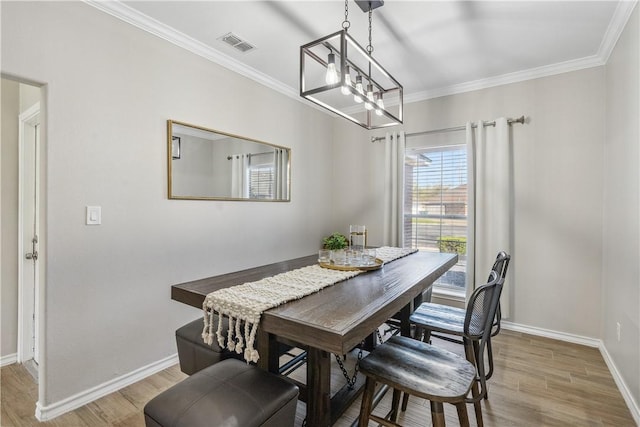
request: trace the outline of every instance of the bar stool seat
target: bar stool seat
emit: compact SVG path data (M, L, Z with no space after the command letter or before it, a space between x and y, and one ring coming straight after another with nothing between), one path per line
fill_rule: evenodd
M360 361L359 370L367 376L360 421L360 425L367 426L367 417L382 424L388 420L370 414L372 400L376 382L382 382L395 390L392 407L393 414L391 419L395 422L398 412L400 392L408 393L431 401L433 426L443 425L438 418L443 416L443 402L454 404L458 410L461 425L468 425L468 417L466 407L466 398L474 382L476 373L475 366L464 358L447 350L411 338L400 336L393 336L369 355Z

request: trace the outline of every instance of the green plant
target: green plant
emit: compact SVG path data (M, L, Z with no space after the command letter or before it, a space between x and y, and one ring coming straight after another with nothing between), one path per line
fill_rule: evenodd
M438 245L440 252L455 253L462 255L466 254L466 237L443 236L443 237L438 238Z
M348 246L348 242L347 237L340 233L334 232L333 234L327 237L323 238L323 248L325 249L334 250L343 249Z

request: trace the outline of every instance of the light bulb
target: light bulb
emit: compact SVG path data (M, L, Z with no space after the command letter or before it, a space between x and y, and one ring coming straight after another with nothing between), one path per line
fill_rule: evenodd
M356 84L355 89L356 87L357 94L354 95L354 101L357 103L362 103L363 101L362 97L359 95L363 95L362 79L361 75L357 75L356 78Z
M376 104L377 104L376 113L377 115L382 116L383 114L382 110L386 109L385 108L383 100L382 93L378 93L377 95L377 99Z
M346 65L346 69L345 73L344 78L345 79L344 84L341 88L341 90L342 94L347 95L351 94L351 90L350 89L352 82L351 83L350 71L350 67Z
M367 96L366 94L367 101L365 104L365 108L368 110L373 110L375 101L373 95L373 89L371 84L370 83L367 87Z
M335 64L335 56L332 52L328 56L328 62L327 69L325 77L325 81L327 85L331 85L339 82L339 79Z

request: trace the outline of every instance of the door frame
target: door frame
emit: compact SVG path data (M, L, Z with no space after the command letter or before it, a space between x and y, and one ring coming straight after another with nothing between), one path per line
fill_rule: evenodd
M40 200L41 194L40 157L42 134L41 103L38 102L19 115L18 177L18 286L18 334L17 357L18 363L22 363L35 357L34 351L31 347L31 331L37 330L35 337L35 347L39 354L39 337L42 331L39 329L42 322L34 323L34 318L28 315L33 312L38 320L42 313L40 309L41 281L41 262L37 260L34 279L35 284L33 288L24 284L24 258L26 249L23 244L24 240L24 182L23 175L25 168L24 161L25 127L34 125L37 119L40 127L40 143L36 145L35 156L35 189L38 200L35 214L38 225L37 229L40 230ZM42 247L41 242L41 236L39 236L38 248Z

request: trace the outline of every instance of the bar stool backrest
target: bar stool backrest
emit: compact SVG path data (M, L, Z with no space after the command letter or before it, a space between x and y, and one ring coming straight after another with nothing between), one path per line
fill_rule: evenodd
M510 255L503 251L500 251L497 256L491 270L497 273L501 278L506 279L506 277L511 257ZM501 311L500 304L498 304L494 321L492 327L492 331L491 336L496 336L500 332L501 324Z
M484 363L484 349L491 337L491 331L493 323L499 303L501 293L504 283L504 277L502 277L495 271L491 271L488 283L475 289L469 300L467 307L464 326L464 340L478 340L478 350L475 355L476 359L477 377L481 384L480 398L486 394L486 377Z

